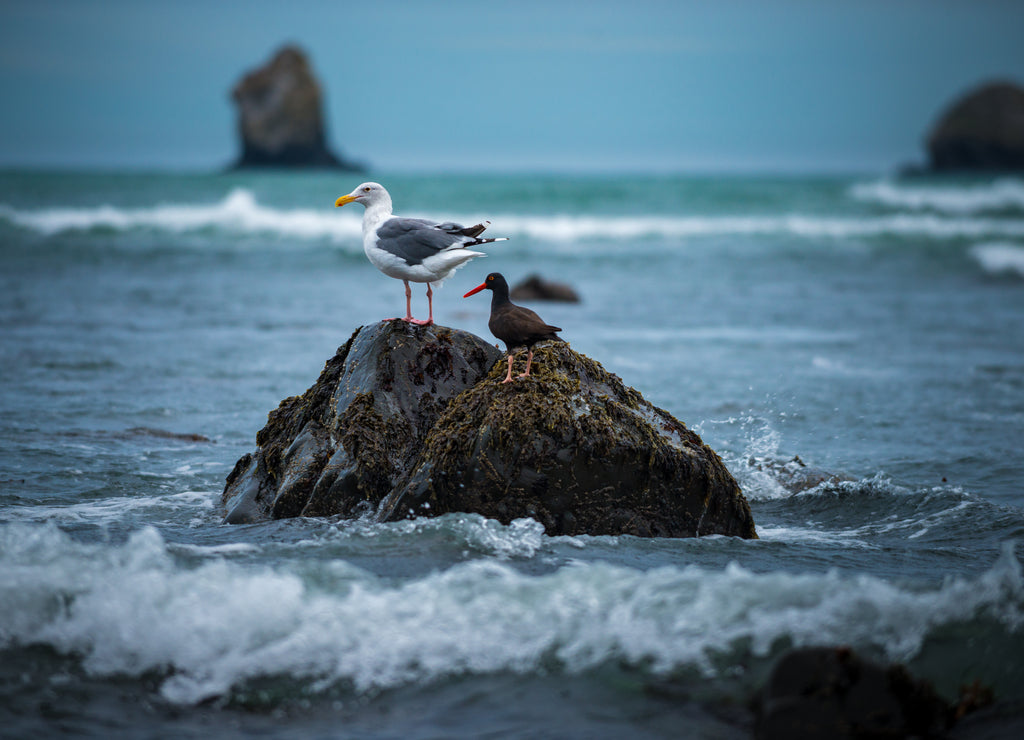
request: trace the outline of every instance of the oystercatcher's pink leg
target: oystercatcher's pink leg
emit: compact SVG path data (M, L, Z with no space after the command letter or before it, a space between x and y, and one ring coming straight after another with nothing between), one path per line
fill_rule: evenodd
M502 383L507 383L512 382L512 369L514 357L511 351L508 356L508 371L506 376Z
M530 375L530 369L533 355L532 348L528 348L528 354L526 367L525 371L516 377L526 377Z

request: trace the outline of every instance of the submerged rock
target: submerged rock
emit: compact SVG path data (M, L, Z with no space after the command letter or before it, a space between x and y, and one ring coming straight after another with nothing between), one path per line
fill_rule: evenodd
M755 735L758 740L791 740L795 738L818 738L827 739L941 737L954 721L954 711L927 682L916 679L901 665L883 666L864 660L847 648L822 648L794 649L780 658L755 702L756 723Z
M835 486L845 482L850 482L854 479L844 475L833 473L816 468L807 466L798 455L787 461L782 461L764 457L749 457L746 463L750 469L767 475L786 491L793 494L801 493L824 485Z
M579 294L569 285L561 282L549 281L536 274L531 274L515 285L510 292L510 299L529 301L533 300L576 303L580 302Z
M284 400L258 435L256 453L242 457L229 477L224 495L229 523L303 515L357 515L371 509L380 521L453 512L477 513L508 523L523 516L538 520L549 534L626 534L676 537L715 534L756 537L749 506L721 459L681 422L652 405L595 362L560 342L536 347L533 375L502 385L506 367L501 353L478 336L445 327L417 327L393 320L360 329L326 366L318 382L303 395Z
M269 63L245 75L232 90L232 98L238 108L238 128L243 151L235 167L317 167L362 170L359 165L343 160L331 151L327 144L320 87L303 52L296 47L286 46L279 50Z
M938 172L965 172L1024 171L1024 88L1012 83L998 82L981 86L956 101L942 116L932 129L927 140L931 171Z

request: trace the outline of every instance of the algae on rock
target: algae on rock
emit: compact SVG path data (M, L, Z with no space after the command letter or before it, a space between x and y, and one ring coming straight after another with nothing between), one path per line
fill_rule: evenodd
M469 511L506 522L529 516L542 523L549 534L626 534L675 537L714 534L756 537L749 506L721 459L681 422L652 405L593 360L560 343L537 345L532 376L501 384L506 365L497 349L473 334L438 326L420 327L394 320L359 329L327 364L317 383L303 395L284 400L257 437L258 449L238 462L223 493L229 522L304 515L353 517L369 511L381 520Z
M722 461L693 431L664 411L657 408L592 359L573 351L567 344L554 342L536 347L533 374L503 386L504 364L497 364L485 381L462 393L437 422L406 482L383 501L379 516L385 519L414 514L472 511L506 522L528 516L543 524L548 534L623 534L675 537L714 534L756 537L749 506Z

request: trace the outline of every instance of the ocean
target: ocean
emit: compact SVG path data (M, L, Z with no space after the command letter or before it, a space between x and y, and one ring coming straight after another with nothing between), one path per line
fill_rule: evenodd
M391 191L398 214L472 223L490 219L489 236L508 236L434 292L435 320L486 337L489 300L461 295L495 270L515 283L533 273L574 286L581 304L529 303L572 344L699 433L721 455L750 502L760 540L548 536L528 518L506 525L469 514L401 521L298 519L234 526L221 524L224 480L281 399L303 392L355 328L404 313L403 286L373 269L361 251L359 206L332 207L363 178L343 173L5 173L0 173L0 730L4 737L559 738L750 737L750 700L776 659L793 646L848 645L869 659L902 662L953 701L961 685L981 680L997 696L995 732L1022 727L1024 689L1024 179L900 179L888 176L374 175ZM414 285L413 314L426 317L424 286Z

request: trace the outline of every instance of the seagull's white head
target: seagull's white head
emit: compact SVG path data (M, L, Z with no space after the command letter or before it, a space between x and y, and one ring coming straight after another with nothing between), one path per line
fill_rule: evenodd
M339 197L336 201L335 206L340 207L352 202L358 202L368 209L373 206L385 204L390 208L391 204L391 199L386 189L380 184L373 182L365 182L356 187L350 194Z

